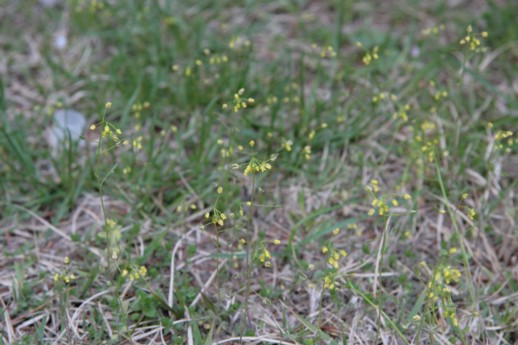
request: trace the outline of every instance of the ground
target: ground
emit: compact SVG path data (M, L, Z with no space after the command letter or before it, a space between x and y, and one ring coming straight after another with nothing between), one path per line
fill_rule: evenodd
M47 0L0 0L0 247L0 344L514 344L518 342L518 232L517 222L518 130L518 5L511 1L301 1ZM78 111L85 120L76 136L56 124L56 113Z

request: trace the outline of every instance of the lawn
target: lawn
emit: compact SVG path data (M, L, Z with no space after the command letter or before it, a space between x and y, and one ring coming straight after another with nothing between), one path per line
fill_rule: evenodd
M277 1L185 0L0 0L0 335L0 344L463 344L518 344L518 3L514 1L410 0L281 0Z

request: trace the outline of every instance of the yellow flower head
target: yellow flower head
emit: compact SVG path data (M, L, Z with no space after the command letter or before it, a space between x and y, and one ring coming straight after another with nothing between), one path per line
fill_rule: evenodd
M139 273L141 276L145 276L147 272L147 270L145 266L141 266L139 269Z

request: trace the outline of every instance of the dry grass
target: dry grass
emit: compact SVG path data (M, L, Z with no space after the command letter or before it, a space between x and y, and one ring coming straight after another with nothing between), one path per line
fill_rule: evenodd
M254 241L280 239L281 245L270 248L274 258L270 269L253 266L248 320L242 307L246 291L244 251L235 244L243 237L243 230L217 232L200 227L210 206L206 189L184 166L168 170L179 175L172 187L168 182L141 184L141 193L120 179L102 197L109 218L124 219L121 248L127 259L145 258L147 270L156 269L143 284L119 279L118 272L108 270L104 244L96 238L106 221L95 186L87 185L61 218L56 202L34 204L32 196L55 192L40 185L15 185L11 176L3 189L6 200L1 202L0 255L0 343L12 344L36 341L56 344L93 343L97 332L105 343L149 344L198 343L197 332L214 344L277 344L328 343L371 344L430 343L511 344L518 339L518 253L516 180L518 161L517 151L494 160L489 153L469 165L480 141L487 141L491 153L493 135L483 129L476 134L458 133L464 152L459 163L440 158L438 162L447 172L449 200L441 195L433 168L399 186L413 164L411 157L397 149L413 139L413 133L395 127L390 119L375 120L375 130L346 141L337 149L336 142L325 141L305 175L286 162L261 182L260 207L254 208L249 225ZM42 110L60 103L86 110L88 124L98 120L98 93L90 84L111 81L119 72L97 70L91 67L112 55L117 48L104 43L102 36L78 35L59 56L46 56L52 29L43 29L38 16L42 6L29 1L20 14L14 1L0 8L0 21L10 18L11 32L0 36L0 70L7 106L5 120L25 134L28 147L48 152L42 129L48 127L49 119ZM327 83L315 84L323 78L320 69L335 67L334 60L321 63L311 55L311 43L300 36L300 12L287 12L284 5L269 3L252 12L236 7L224 11L223 19L217 9L204 11L195 6L185 9L188 17L206 16L207 26L215 31L225 21L230 31L245 26L250 21L263 24L252 38L255 48L253 62L273 65L285 52L278 47L284 45L295 61L308 55L303 65L290 71L296 76L302 67L308 73L300 94L320 101L345 103L354 121L365 115L350 99L385 90L366 75L354 75L355 84L343 96L335 96ZM451 262L462 268L462 283L451 288L464 339L439 312L435 323L413 323L411 309L417 305L443 249L451 243L464 248L470 266L464 267L460 256ZM409 24L399 18L403 14L435 25L431 2L415 7L405 2L362 2L351 5L356 16L341 28L343 35L359 36L368 21L373 32L392 30L403 37ZM366 216L371 204L363 188L375 177L387 192L416 191L412 213L404 207L394 208L395 214L384 220ZM505 96L515 93L497 66L504 52L488 54L483 63L501 94L488 96L472 119L475 123L488 109L500 109L505 118L498 124L518 129ZM336 273L338 288L334 294L322 289L322 273L327 266L320 247L328 241L349 253ZM308 27L333 29L335 7L324 1L308 1L304 7ZM62 188L63 177L50 154L39 157L31 153L39 177ZM62 270L65 255L71 259L70 270L80 278L65 289L71 292L65 306L51 277ZM154 296L155 316L139 316L137 320L121 317L120 308L137 313L142 296ZM451 149L452 118L435 116L442 150ZM239 173L229 184L237 186L239 199L249 200L253 191L246 177ZM81 147L75 160L78 168L88 165L96 147ZM395 89L406 86L413 74L399 75L397 70L387 75ZM6 148L0 147L0 170L13 174L6 161L12 159ZM178 201L199 206L183 215L174 214ZM447 107L461 118L466 111L454 100ZM170 163L142 164L141 169L169 169ZM466 10L476 19L485 7L474 4ZM73 19L64 14L56 26L73 27ZM455 7L441 19L465 18ZM470 187L469 197L459 203L454 196ZM158 135L157 124L144 124L150 135ZM182 189L186 198L170 197L171 189ZM418 107L420 100L410 92L406 102ZM476 222L467 213L468 206L480 211ZM254 331L254 337L242 334L243 322ZM284 122L297 124L296 109ZM165 145L176 150L184 146L173 140ZM330 234L336 223L342 224L339 236ZM353 55L355 48L350 44L340 53ZM187 125L185 138L195 134L195 127ZM110 89L110 98L121 97L122 91ZM156 110L170 115L172 104ZM484 165L493 165L493 172L478 171ZM210 190L217 179L207 172ZM16 161L17 174L24 174L24 167ZM57 72L56 61L69 74ZM276 81L274 75L263 78L266 83ZM33 26L27 19L31 13L36 19ZM380 299L381 308L369 304ZM442 39L451 41L449 30ZM178 295L193 292L193 298ZM508 62L516 57L516 46ZM177 157L189 157L186 150ZM17 31L18 39L8 37ZM357 229L346 229L353 222Z

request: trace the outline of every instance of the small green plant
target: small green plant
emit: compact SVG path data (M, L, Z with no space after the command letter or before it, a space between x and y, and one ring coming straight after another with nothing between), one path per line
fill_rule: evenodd
M396 7L336 0L325 4L309 1L259 2L129 1L73 0L67 2L19 0L0 9L0 121L0 297L0 344L66 343L75 344L219 344L260 343L343 344L347 343L444 344L514 343L518 311L514 273L516 194L515 164L517 151L515 114L517 70L512 5L469 3L459 6L403 1ZM82 131L83 140L62 142L62 149L52 150L55 114L69 109L81 113L88 123Z

